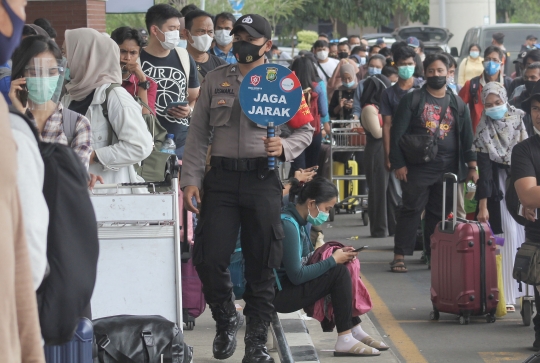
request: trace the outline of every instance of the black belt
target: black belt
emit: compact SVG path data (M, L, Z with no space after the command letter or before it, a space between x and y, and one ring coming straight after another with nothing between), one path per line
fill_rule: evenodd
M267 158L234 159L221 157L212 156L211 158L210 165L213 167L221 168L225 170L234 171L241 171L239 172L248 171L253 171L258 170L261 166L267 168L268 161Z

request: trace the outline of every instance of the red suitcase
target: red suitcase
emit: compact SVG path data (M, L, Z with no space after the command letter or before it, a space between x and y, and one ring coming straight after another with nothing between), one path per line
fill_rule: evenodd
M471 221L456 219L457 199L457 176L453 174L445 174L443 192L443 221L438 224L431 238L431 299L434 306L430 316L431 320L438 320L440 312L458 315L460 324L468 324L471 316L486 315L486 321L492 324L496 320L495 315L499 291L497 286L496 247L494 239L487 224ZM449 179L454 180L453 220L444 221L446 186Z

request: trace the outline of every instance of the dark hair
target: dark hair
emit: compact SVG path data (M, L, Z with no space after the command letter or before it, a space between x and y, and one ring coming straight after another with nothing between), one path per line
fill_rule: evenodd
M235 25L236 19L233 14L232 14L228 12L224 12L217 14L214 19L214 26L216 26L218 19L225 19L232 22L233 26Z
M367 52L367 50L365 46L363 45L359 45L361 46L355 46L351 51L351 55L358 54L358 53L364 51L362 52Z
M540 69L540 62L535 62L533 63L532 63L525 68L525 71L531 69Z
M497 46L492 45L488 47L487 47L484 52L484 58L487 58L489 55L490 54L495 52L498 53L500 59L502 60L504 56L504 55L501 49Z
M375 44L370 47L370 52L375 48L383 49L380 47L380 45Z
M393 55L394 53L394 59L395 57L395 53L397 50L398 49L402 47L408 47L408 44L404 41L398 41L400 42L394 42L391 46L391 50Z
M423 42L419 40L419 47L422 52L424 52L425 46Z
M368 66L371 61L375 59L381 61L383 68L386 64L386 58L383 56L379 54L375 54L370 57L369 58L367 61Z
M416 54L414 50L406 45L404 46L400 46L393 50L393 58L395 63L411 58L413 58L413 60L415 60L415 56Z
M384 56L385 57L391 56L392 55L391 50L387 47L383 48L379 51L379 54Z
M352 38L358 38L359 40L361 39L359 35L350 35L348 38L349 42Z
M23 28L23 31L22 36L24 37L38 35L38 34L35 29L30 26L26 24L25 24Z
M302 89L313 88L313 83L317 81L313 78L316 71L313 61L307 57L297 57L292 63L290 67L291 71L294 71L300 82L302 86Z
M441 52L441 54L445 55L448 59L449 63L449 68L454 67L457 69L458 65L454 57L450 54L445 52Z
M51 52L56 59L62 59L62 52L56 43L51 39L42 35L37 35L35 36L29 36L23 40L13 54L12 59L12 79L14 80L25 76L24 75L25 67L27 66L31 59L44 52Z
M185 6L180 10L181 14L185 17L189 12L196 10L200 10L199 9L196 5L193 4L189 4Z
M342 42L338 43L338 47L341 46L347 46L350 51L351 47L350 47L349 43L344 41L345 42Z
M298 195L298 204L304 204L309 199L315 200L316 204L327 202L338 196L338 192L337 188L334 183L327 179L323 177L315 177L312 181L305 183L303 187L297 187L299 188L293 191L291 187L291 193Z
M493 34L492 37L497 43L501 44L505 43L504 42L505 35L503 33L499 32Z
M474 43L470 45L468 49L468 52L470 52L473 47L477 47L479 49L479 53L483 52L482 51L481 46L478 44L476 43Z
M172 18L183 18L182 14L175 8L167 4L158 4L149 8L145 16L145 23L149 34L151 26L156 25L160 30L165 22Z
M278 50L279 49L277 45L273 44L272 43L271 50Z
M317 40L313 45L313 49L326 47L327 48L329 47L329 43L327 41L323 40Z
M386 65L382 70L382 74L388 78L392 75L397 74L398 74L398 72L396 68L392 66Z
M115 41L119 45L123 44L127 40L134 40L140 48L142 47L144 42L141 33L137 29L129 27L121 27L114 30L111 34L111 39Z
M57 37L57 33L56 31L48 20L44 18L39 18L34 21L35 25L39 26L43 29L49 34L50 38L54 38L53 39Z
M328 35L325 33L320 33L319 32L318 37L324 37L328 39L330 39Z
M191 30L192 25L193 27L193 22L196 18L203 17L208 17L213 20L212 15L202 10L197 9L197 10L190 11L186 16L185 14L185 29Z
M424 71L427 71L427 68L433 63L437 61L441 61L445 66L448 71L449 67L449 60L447 56L446 56L442 53L435 53L431 54L428 54L423 63L424 69Z
M534 49L529 51L528 51L526 55L523 58L523 64L526 64L528 59L531 59L535 61L533 62L539 62L540 60L540 49Z

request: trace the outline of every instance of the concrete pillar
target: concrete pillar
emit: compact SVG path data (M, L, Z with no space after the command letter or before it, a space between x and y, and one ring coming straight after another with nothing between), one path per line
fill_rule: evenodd
M470 28L486 24L485 21L489 16L489 24L496 24L496 0L445 0L446 4L446 26L454 35L450 42L450 46L460 48L466 33ZM440 26L439 13L439 6L440 0L430 0L430 18L429 25L434 26Z
M49 20L56 31L58 35L56 41L60 45L63 43L65 30L84 27L93 28L101 32L106 31L105 7L105 0L29 0L26 9L27 19L26 23L31 23L38 18L45 18Z

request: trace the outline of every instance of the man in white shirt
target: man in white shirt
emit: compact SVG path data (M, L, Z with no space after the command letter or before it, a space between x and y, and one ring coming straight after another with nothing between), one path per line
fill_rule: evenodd
M332 76L339 63L339 60L328 57L329 51L329 43L323 40L319 40L314 43L313 47L313 51L318 61L317 65L318 65L317 69L319 77L324 81L327 82Z

